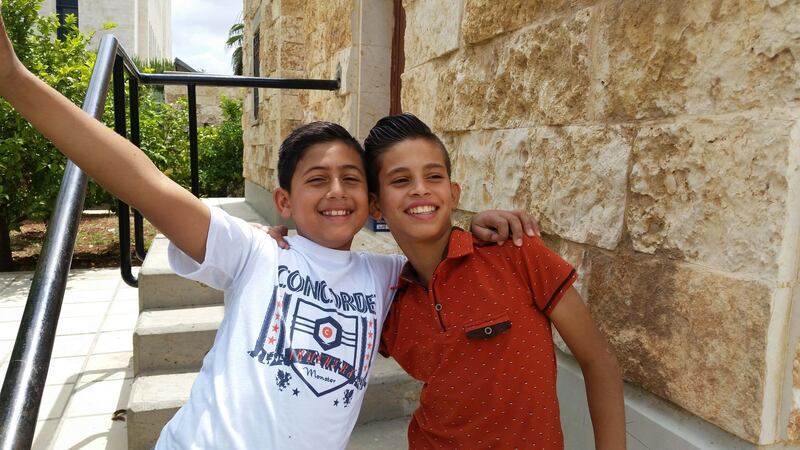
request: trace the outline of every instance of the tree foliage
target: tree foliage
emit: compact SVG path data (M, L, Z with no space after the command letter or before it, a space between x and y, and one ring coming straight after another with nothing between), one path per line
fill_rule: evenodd
M226 42L226 49L234 48L231 58L231 65L234 75L243 75L243 51L242 47L244 38L244 25L240 17L239 21L231 26L228 33L228 38Z
M199 146L200 180L201 192L204 196L213 197L231 197L243 195L243 152L242 111L242 101L223 98L221 104L224 119L221 125L206 127L200 139Z
M66 164L66 158L59 152L6 102L0 98L0 183L0 271L11 270L11 254L9 232L19 229L21 221L46 219L51 214ZM38 16L42 0L4 0L2 11L8 34L22 63L34 74L78 105L82 105L97 55L89 49L90 34L84 34L77 28L74 16L68 16L65 21L67 32L63 40L55 39L59 23L55 15L47 17ZM165 174L188 189L190 182L188 111L185 99L173 104L166 104L158 87L140 86L140 111L141 148ZM219 125L198 129L200 159L201 193L214 196L242 195L242 149L241 102L226 99L223 103L225 121ZM112 196L90 181L85 204L112 203ZM103 119L107 126L114 128L113 89L110 88ZM139 69L151 73L163 70L168 62L161 61L154 64L145 63ZM128 113L128 128L130 132L130 117Z

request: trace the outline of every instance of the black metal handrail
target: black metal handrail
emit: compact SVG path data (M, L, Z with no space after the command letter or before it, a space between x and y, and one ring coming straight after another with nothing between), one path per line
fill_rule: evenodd
M86 191L87 176L69 160L64 174L52 217L49 222L39 258L0 396L0 450L12 450L31 448L39 409L55 338L56 328L65 290ZM339 80L276 79L195 74L142 74L113 35L106 35L101 42L83 106L84 112L99 120L102 116L112 75L115 82L115 131L127 136L125 110L124 74L128 72L131 122L131 142L139 146L138 84L173 85L187 85L190 96L190 109L194 111L194 92L196 86L227 86L261 88L335 90L339 88ZM126 283L136 286L139 281L131 274L129 207L121 202L119 207L122 276ZM194 142L192 147L193 193L198 196L197 175L197 123L190 113L190 141ZM136 253L139 258L144 258L141 216L135 211Z

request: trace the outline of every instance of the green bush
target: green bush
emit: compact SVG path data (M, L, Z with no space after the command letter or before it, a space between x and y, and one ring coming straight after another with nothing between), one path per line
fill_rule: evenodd
M188 107L186 99L182 98L172 105L160 101L156 90L148 85L140 88L140 125L141 149L154 163L160 170L187 190L191 190L191 174L188 119ZM242 173L243 145L241 119L242 111L242 101L222 98L221 105L224 119L222 123L198 128L198 151L200 192L203 197L223 197L243 195L243 180ZM108 126L113 127L113 98L107 106L105 120ZM130 130L130 117L128 117L128 130Z
M22 221L46 219L51 214L67 160L6 102L0 98L0 188L0 271L11 269L10 231L18 230ZM54 38L59 25L56 16L41 17L38 12L43 0L4 0L2 11L8 34L22 63L33 73L78 105L82 105L97 55L87 47L92 35L83 33L76 27L74 15L66 18L67 33L63 41ZM173 105L164 103L157 87L142 86L140 90L140 110L141 148L165 174L188 189L190 185L190 166L188 126L188 110L185 99ZM223 100L225 120L221 125L198 129L199 139L201 193L205 196L221 196L242 195L242 150L241 101ZM110 195L90 181L85 202L87 206L114 202ZM110 88L103 118L104 123L113 128L113 90ZM151 73L159 68L141 67ZM128 129L130 133L130 118L128 114Z
M235 197L243 195L243 138L241 121L242 113L242 101L222 98L221 105L224 120L220 125L206 127L200 137L199 148L200 184L202 196L210 197Z

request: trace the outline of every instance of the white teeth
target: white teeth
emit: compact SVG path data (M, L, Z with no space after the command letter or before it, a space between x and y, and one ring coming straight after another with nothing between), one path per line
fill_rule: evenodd
M420 206L407 209L409 213L414 214L424 214L434 212L436 208L435 207L431 205L426 205L428 206Z
M327 211L322 211L322 214L326 216L344 216L350 214L350 212L346 210L331 210Z

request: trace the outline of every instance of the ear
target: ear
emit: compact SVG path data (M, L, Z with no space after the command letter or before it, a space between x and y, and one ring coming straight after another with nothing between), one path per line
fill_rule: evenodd
M371 217L376 220L380 220L382 218L382 214L379 207L378 202L378 196L373 193L369 193L369 212Z
M452 182L451 183L451 196L453 203L453 209L457 208L459 203L461 191L460 185L458 183Z
M291 207L290 196L289 192L282 188L277 188L273 193L273 200L276 206L281 217L285 219L290 219L292 212Z

